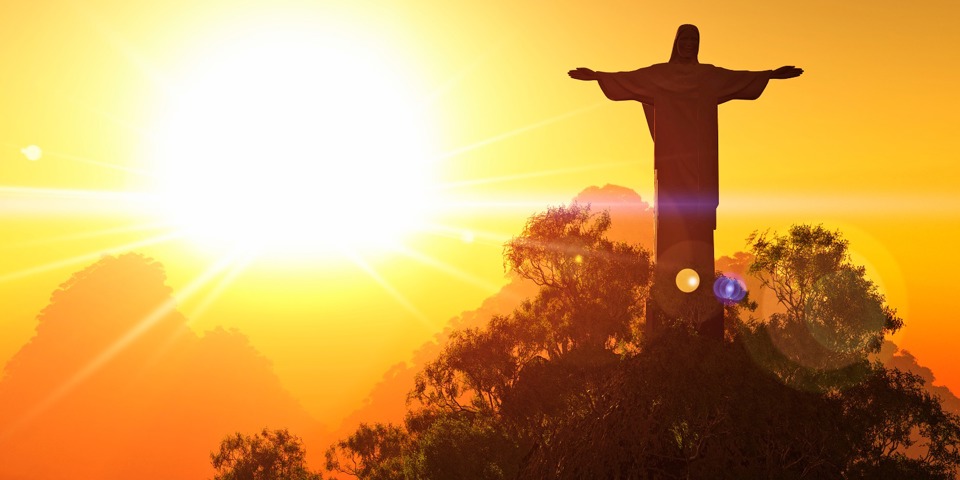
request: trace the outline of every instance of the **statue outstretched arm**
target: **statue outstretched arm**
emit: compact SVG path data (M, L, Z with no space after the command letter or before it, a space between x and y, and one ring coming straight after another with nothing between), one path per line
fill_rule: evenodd
M783 66L774 70L773 70L770 76L771 79L785 79L794 78L800 76L803 72L803 70L794 66Z
M575 69L568 71L568 74L571 78L579 80L588 81L599 80L601 72L597 72L585 67L579 67Z
M646 69L641 69L631 72L600 72L584 67L580 67L567 72L572 79L587 81L597 81L601 89L608 98L615 101L624 100L635 100L650 104L654 103L650 85L642 73Z

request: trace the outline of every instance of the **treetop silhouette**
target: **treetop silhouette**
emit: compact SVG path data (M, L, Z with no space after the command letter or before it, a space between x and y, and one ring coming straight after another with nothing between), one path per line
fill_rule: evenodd
M879 339L902 324L861 270L850 264L842 236L819 227L799 226L791 230L812 235L755 235L754 272L787 271L776 281L809 285L813 308L804 311L804 320L821 325L812 340L844 362L812 362L783 353L774 341L796 323L744 317L749 300L726 307L728 335L720 342L684 328L664 329L650 336L642 311L650 293L648 252L603 239L611 224L607 215L576 204L532 216L521 234L505 246L505 266L540 285L539 292L509 315L493 315L486 326L455 330L439 355L420 372L410 394L404 425L366 424L327 451L327 469L367 479L659 478L951 478L960 464L960 417L943 410L940 400L925 391L922 378L869 361ZM768 246L780 244L798 258L829 257L818 274L826 283L807 282L797 270L779 270L785 259L772 262ZM842 308L817 289L836 285L835 278L851 283L841 294L852 308ZM861 321L861 312L879 313L884 322Z

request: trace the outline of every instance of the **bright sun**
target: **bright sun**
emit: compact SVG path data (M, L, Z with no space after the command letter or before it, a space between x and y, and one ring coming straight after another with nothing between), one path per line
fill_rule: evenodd
M235 34L197 57L197 61L184 70L183 78L170 82L170 90L157 133L155 148L161 207L167 217L187 236L210 244L273 253L303 253L388 245L419 229L427 220L433 186L428 123L424 119L422 95L411 81L412 66L402 64L373 43L339 33L274 29Z

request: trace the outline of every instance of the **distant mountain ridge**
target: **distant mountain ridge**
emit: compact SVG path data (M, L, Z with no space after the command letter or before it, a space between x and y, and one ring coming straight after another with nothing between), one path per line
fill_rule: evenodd
M162 266L140 254L109 256L73 275L51 297L50 304L40 313L35 336L10 359L0 380L0 479L152 479L209 478L212 474L208 455L227 434L238 431L253 432L266 426L287 429L306 438L316 437L321 427L281 385L269 361L255 350L241 332L217 329L198 336L187 327L187 319L176 311Z

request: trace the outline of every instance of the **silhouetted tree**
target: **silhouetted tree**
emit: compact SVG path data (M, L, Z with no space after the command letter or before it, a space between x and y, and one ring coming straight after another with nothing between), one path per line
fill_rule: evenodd
M325 452L326 466L328 470L351 475L363 480L390 480L404 477L404 456L409 448L410 438L405 429L393 425L376 423L375 425L361 424L356 431L345 440L340 440Z
M788 388L754 365L748 353L736 343L719 343L681 330L663 332L640 353L623 361L591 411L579 418L560 420L548 443L540 446L526 463L521 478L803 478L832 478L830 466L844 458L843 445L838 439L839 402L817 394Z
M844 429L852 438L854 453L848 466L849 476L861 478L954 478L960 466L960 416L944 411L940 399L933 396L924 388L924 381L920 376L875 364L870 375L861 382L836 395L844 411Z
M406 419L404 448L391 448L393 436L371 433L371 427L363 426L350 438L332 447L328 468L366 478L382 478L370 474L384 464L376 452L402 452L407 478L513 478L523 457L538 440L545 424L555 417L574 414L595 395L608 370L622 353L637 348L642 307L651 272L649 253L639 247L607 240L604 235L611 225L608 213L592 213L589 207L575 204L530 217L522 234L505 245L505 268L541 286L538 294L509 315L494 316L486 328L472 328L453 332L440 355L418 375L409 399L419 406ZM378 426L381 433L398 427Z
M951 478L960 464L958 454L960 418L943 410L939 401L924 391L922 378L868 362L868 354L876 352L885 333L892 333L903 324L859 267L851 264L841 235L817 227L797 226L785 237L754 235L754 271L777 292L788 311L763 321L745 321L724 344L714 344L679 328L644 343L642 352L624 360L589 414L558 421L548 443L539 446L522 469L523 478ZM919 446L920 455L906 455L909 446ZM789 350L803 342L805 350Z
M610 218L575 204L532 216L521 235L506 244L505 267L540 286L539 292L509 315L494 316L486 327L453 331L441 354L416 377L404 426L362 426L352 437L332 447L327 468L365 478L449 479L570 478L950 478L960 465L960 421L924 390L922 378L869 362L885 336L903 325L862 269L851 263L843 237L818 227L795 226L787 237L755 234L751 239L756 260L750 269L776 294L788 312L765 319L738 319L742 310L756 307L748 298L725 310L731 326L723 342L703 338L690 328L671 328L655 336L643 336L642 307L649 293L651 265L646 250L605 240Z
M960 419L942 410L939 402L923 390L920 378L873 364L862 382L846 390L827 393L792 388L760 367L739 339L720 345L680 331L664 334L641 353L624 361L592 411L581 417L558 422L549 444L537 449L523 466L522 478L931 478L950 479L960 464L957 454ZM905 449L915 441L922 446L920 455L908 456Z
M506 424L493 415L458 411L437 411L421 410L410 415L406 423L408 429L417 439L407 457L405 475L410 479L491 480L506 480L515 478L522 457L528 449L524 449Z
M611 226L608 213L591 213L589 207L574 204L569 207L557 207L530 218L522 234L506 244L504 255L507 269L542 286L536 297L525 302L509 316L495 316L486 328L467 329L454 333L438 359L427 366L418 378L411 396L428 407L500 412L509 392L524 380L534 381L535 372L544 371L544 364L596 364L614 358L613 352L634 345L638 336L638 323L651 269L648 252L638 247L607 241L603 233Z
M770 322L784 328L803 325L821 345L840 356L858 356L879 351L884 335L900 329L903 323L894 310L884 304L884 299L873 282L865 277L865 267L853 265L848 252L848 242L837 232L829 232L821 226L794 225L785 236L756 232L749 237L750 251L756 258L748 271L760 279L763 286L772 290L780 303L786 307L788 313L771 315Z
M748 271L759 278L763 286L773 291L787 313L774 313L758 325L756 331L760 347L754 349L783 380L802 388L829 388L857 382L870 370L866 368L867 354L879 352L884 336L901 328L903 322L884 301L875 284L866 278L864 267L854 265L849 257L847 241L837 232L828 231L821 226L795 225L784 235L756 232L749 237L750 249L755 258Z
M538 440L545 424L557 415L575 415L583 403L591 402L610 367L616 364L618 355L638 346L639 320L651 273L650 254L642 248L607 240L604 235L611 225L607 212L591 213L589 206L574 205L552 208L529 219L521 235L507 243L504 254L506 268L542 287L537 295L524 303L510 315L493 317L486 328L467 329L453 333L440 356L419 374L410 396L427 409L463 412L499 419L513 432L516 445L530 445Z
M270 430L265 428L260 432L251 436L244 435L239 432L223 439L217 452L211 453L211 462L216 471L215 480L321 480L321 475L308 471L305 461L305 452L300 438L289 433L286 429Z
M542 323L543 347L553 359L579 347L598 349L607 346L609 342L630 342L637 332L631 330L640 314L652 272L649 252L638 246L606 240L605 234L611 227L609 212L592 213L590 207L574 203L567 207L555 207L530 218L521 234L507 243L504 250L505 267L542 287L538 295L526 310L533 316L524 320Z

